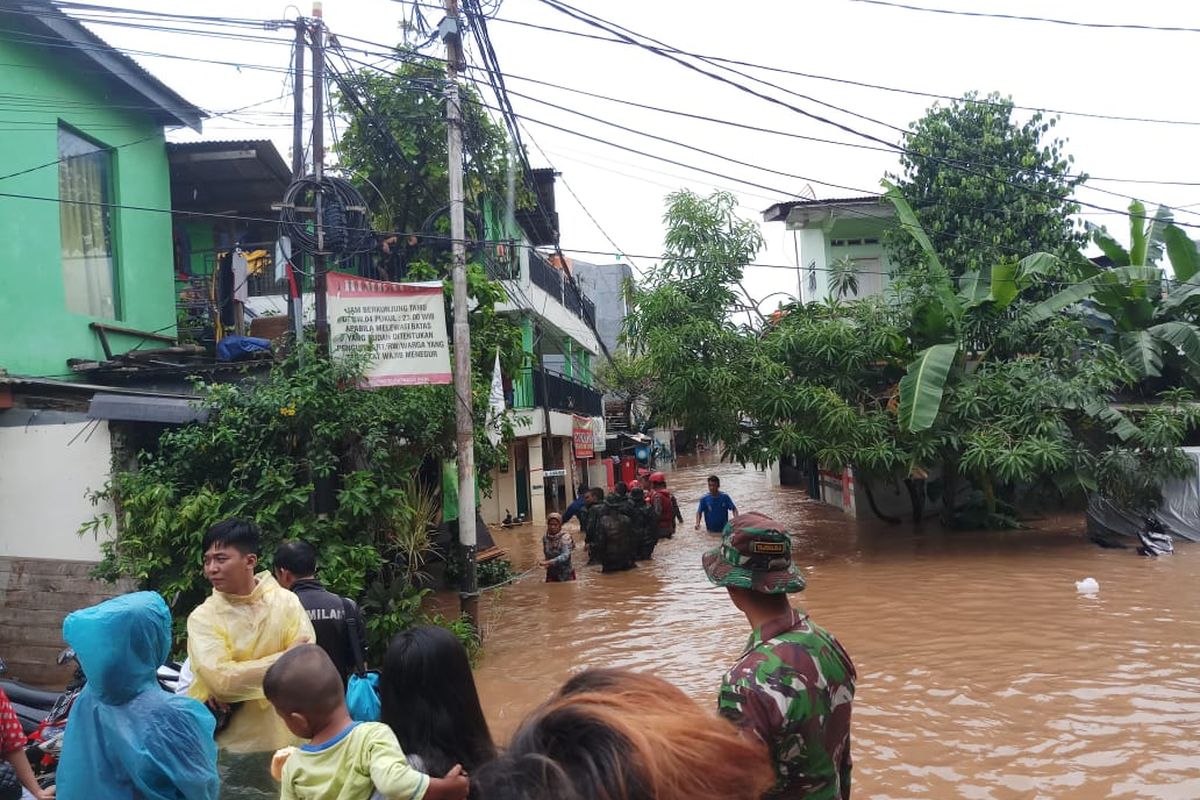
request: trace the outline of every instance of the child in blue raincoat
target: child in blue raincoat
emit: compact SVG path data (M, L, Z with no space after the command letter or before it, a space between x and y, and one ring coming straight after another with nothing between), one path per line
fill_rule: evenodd
M216 800L219 788L213 715L198 701L166 692L157 682L156 670L168 658L171 639L171 617L164 600L156 593L140 592L121 596L68 615L63 626L64 638L75 650L88 682L71 709L57 776L58 798L88 800Z

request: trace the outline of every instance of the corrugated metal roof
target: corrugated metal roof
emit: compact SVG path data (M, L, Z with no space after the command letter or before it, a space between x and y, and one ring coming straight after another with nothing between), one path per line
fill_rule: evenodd
M820 199L806 199L787 201L775 204L763 211L764 221L769 222L785 220L788 214L795 208L815 208L875 204L881 203L883 199L882 195L862 195L848 197Z

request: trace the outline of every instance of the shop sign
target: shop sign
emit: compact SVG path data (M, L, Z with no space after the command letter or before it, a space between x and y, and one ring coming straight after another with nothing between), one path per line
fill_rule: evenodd
M573 435L575 454L576 459L590 459L595 457L595 437L590 418L573 415Z
M442 283L438 282L400 283L367 279L331 271L327 277L327 296L331 354L336 359L346 359L364 352L371 358L364 383L369 387L449 384L452 380Z
M549 470L544 470L542 475L546 478L550 478L565 477L565 469L551 469Z

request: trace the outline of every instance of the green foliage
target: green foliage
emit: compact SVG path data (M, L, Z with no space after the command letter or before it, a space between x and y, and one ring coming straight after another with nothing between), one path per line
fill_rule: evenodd
M375 209L374 223L377 230L407 232L416 230L448 204L448 174L447 135L444 94L445 72L441 64L413 54L413 59L401 62L392 75L364 69L350 78L369 112L365 114L343 94L337 95L339 109L351 122L335 147L341 165L364 183L364 196L381 198L384 206ZM460 87L463 115L464 191L469 203L489 192L503 197L506 184L508 141L504 133L488 116L473 87L466 85Z
M928 429L934 422L941 404L948 376L959 352L958 344L938 344L921 351L909 367L907 373L899 384L900 398L898 411L900 428L905 431L917 432Z
M133 578L139 586L162 593L178 618L184 616L209 593L200 565L200 541L207 527L232 515L254 519L262 528L264 559L282 539L305 539L318 550L321 578L336 593L359 598L372 580L413 586L438 508L436 495L412 478L426 459L452 458L454 453L453 394L450 386L358 390L359 365L331 363L308 347L273 366L263 381L197 385L208 420L163 433L156 451L139 454L135 467L116 470L107 485L93 495L112 502L116 515L100 514L82 526L81 533L116 533L101 543L103 559L96 572L104 579ZM315 514L312 499L316 482L324 477L334 481L334 510L327 515ZM481 429L476 446L483 463L497 456ZM482 421L486 406L486 386L476 390L476 419Z
M1013 119L1013 101L994 93L980 99L975 92L946 106L936 104L904 134L903 175L891 176L914 210L928 237L934 240L943 266L954 276L979 271L1038 250L1064 257L1073 255L1084 239L1071 220L1079 207L1068 198L1085 177L1071 177L1072 157L1065 154L1065 142L1056 138L1047 139L1058 119L1035 113L1023 124ZM902 224L888 234L887 241L896 262L909 268L924 259L929 249L910 235L909 222L901 218Z
M381 662L388 645L395 634L426 621L422 605L431 590L418 588L401 578L394 578L390 581L378 580L373 582L362 597L361 608L367 631L367 650L369 660L377 664Z
M477 563L477 582L480 589L486 589L506 582L515 576L511 562L502 558L495 558L484 562ZM448 586L456 587L460 585L463 573L464 564L460 553L456 550L446 562L445 579Z
M859 286L858 279L858 265L851 256L844 256L833 261L830 270L829 285L834 297L839 300L849 296L857 295Z
M656 377L649 396L650 415L659 420L670 418L695 431L719 429L726 439L735 438L730 419L720 411L728 402L724 399L739 389L743 377L732 368L745 354L746 341L730 318L731 310L744 309L745 291L740 286L745 266L755 257L763 242L759 226L734 214L735 200L729 193L716 192L705 199L687 190L669 194L664 221L668 228L664 261L648 274L644 285L632 293L632 310L626 321L625 341L644 375Z
M1181 379L1191 387L1200 386L1200 327L1196 323L1200 284L1192 281L1197 266L1196 245L1173 222L1170 212L1161 206L1152 218L1147 216L1144 206L1136 200L1130 204L1131 248L1127 251L1102 228L1090 226L1093 239L1115 265L1109 269L1092 269L1090 275L1043 301L1030 311L1032 318L1042 320L1067 308L1078 315L1097 335L1102 336L1116 347L1140 383L1167 376L1169 384ZM1156 263L1165 252L1170 258L1176 282Z
M734 320L755 318L739 301L741 268L728 260L698 273L679 258L638 292L626 336L648 373L658 378L649 391L657 418L677 420L697 435L723 441L729 458L760 465L792 456L835 469L851 465L865 481L921 477L939 468L949 524L972 527L1014 527L1018 498L1052 485L1065 497L1093 491L1141 497L1178 472L1179 446L1194 420L1182 411L1124 414L1113 407L1114 394L1137 382L1138 374L1116 341L1098 339L1082 316L1063 312L1075 302L1118 291L1124 280L1141 280L1132 266L1101 277L1062 246L1030 254L993 249L986 256L959 261L976 265L956 280L949 267L964 253L936 246L899 189L887 186L917 256L894 272L889 297L783 306L760 326ZM745 255L739 223L700 197L668 198L669 241L686 243L699 262ZM1158 320L1152 334L1190 357L1200 346L1187 327ZM1047 286L1060 282L1090 286L1069 296L1047 299ZM1116 475L1136 473L1136 481L1112 488ZM1155 292L1148 284L1137 296L1148 301Z
M1194 462L1176 447L1189 430L1200 424L1200 407L1191 393L1185 390L1171 390L1162 394L1158 404L1131 409L1130 413L1137 421L1136 434L1125 441L1107 448L1097 460L1096 469L1097 480L1103 494L1122 506L1139 513L1152 512L1161 502L1161 487L1163 480L1189 478L1194 472Z

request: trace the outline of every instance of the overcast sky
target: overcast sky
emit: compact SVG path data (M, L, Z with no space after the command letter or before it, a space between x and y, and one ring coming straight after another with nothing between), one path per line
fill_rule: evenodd
M709 0L573 0L572 5L683 50L833 78L947 95L998 90L1020 105L1086 113L1192 121L1193 126L1063 116L1058 129L1080 169L1101 178L1196 182L1196 187L1095 181L1078 193L1082 201L1123 210L1129 199L1096 191L1102 189L1174 206L1178 220L1200 225L1200 115L1195 87L1195 59L1200 33L1093 29L1036 22L939 15L847 0L713 2ZM743 215L758 220L766 206L798 196L839 197L877 190L883 173L898 167L894 153L803 140L656 113L522 81L530 77L618 99L844 143L872 144L854 134L754 97L640 49L521 26L517 22L597 33L537 0L503 0L490 31L510 90L556 104L558 108L513 95L516 113L595 137L591 140L525 121L532 164L555 167L606 233L600 231L561 182L557 193L564 249L592 262L612 262L619 251L644 268L662 248L663 197L682 186L706 193L718 187L736 192ZM194 103L214 113L280 97L239 116L208 121L202 139L273 138L286 158L290 147L290 98L284 73L136 54L138 61ZM896 142L898 130L822 106L826 103L902 128L933 102L926 97L738 67L781 88L753 84L758 90L859 131ZM911 5L1063 18L1087 22L1200 27L1200 3L1180 0L1146 0L1135 5L1111 0L911 0ZM268 33L279 45L95 25L95 32L122 49L284 68L289 61L291 31ZM331 31L388 45L401 41L400 20L413 6L391 0L326 0L323 13ZM209 0L199 5L153 0L113 0L113 4L144 9L267 19L295 17L298 7L272 0ZM795 265L790 236L776 223L763 225L767 245L759 260L774 265ZM795 287L795 272L758 266L747 281L756 296ZM1087 219L1107 224L1126 239L1125 222L1095 209L1084 209ZM566 108L670 140L655 141L566 112ZM631 147L688 165L674 165L615 149L606 142ZM754 165L743 166L680 147L685 144ZM184 131L170 136L181 141L198 137ZM427 18L436 25L438 11L424 7ZM717 178L688 168L697 167L728 176ZM748 80L707 66L745 84Z

